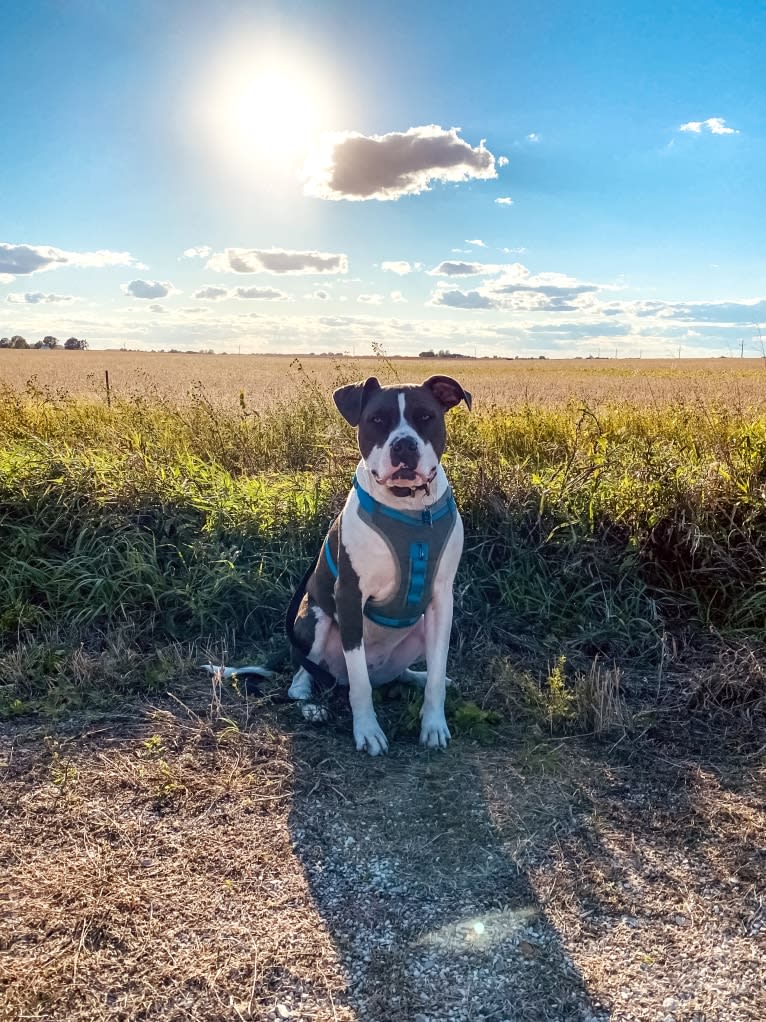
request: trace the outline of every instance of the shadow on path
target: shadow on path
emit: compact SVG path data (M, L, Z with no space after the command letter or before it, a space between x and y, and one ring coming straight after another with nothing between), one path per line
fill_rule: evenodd
M469 1020L508 1022L590 1022L609 1018L608 1012L593 1003L523 871L514 860L487 807L478 765L483 750L458 740L445 755L422 752L411 737L395 739L385 760L374 760L351 752L349 729L342 725L295 738L296 789L289 823L297 855L302 861L319 911L338 948L349 977L349 1004L361 1022Z

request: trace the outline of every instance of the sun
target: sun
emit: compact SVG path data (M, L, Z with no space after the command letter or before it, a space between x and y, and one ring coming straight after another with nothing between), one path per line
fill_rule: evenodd
M237 161L278 169L298 165L329 125L332 111L326 84L321 74L304 59L284 53L244 54L240 52L221 62L208 91L207 119L223 152Z
M302 149L319 129L321 118L316 99L316 93L309 82L293 71L272 67L267 67L245 76L232 91L227 112L231 131L242 138L244 143L292 152Z

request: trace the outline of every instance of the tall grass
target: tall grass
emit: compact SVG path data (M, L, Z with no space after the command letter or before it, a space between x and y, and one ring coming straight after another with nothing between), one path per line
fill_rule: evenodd
M31 388L0 392L0 657L0 701L12 706L48 696L64 682L73 651L96 653L121 633L149 657L160 647L226 635L232 656L275 647L287 598L346 494L357 455L353 435L321 390L307 386L300 400L275 404L264 414L241 399L224 408L201 389L176 404L143 395L106 405ZM681 645L712 629L728 635L763 638L766 625L766 416L697 402L657 408L628 403L589 409L573 403L559 408L521 404L451 412L448 469L466 525L466 550L456 588L455 646L478 674L490 650L548 663L563 655L576 670L587 670L595 655L649 666L665 647L668 632ZM34 669L25 672L19 650L37 651ZM61 651L46 660L40 649Z

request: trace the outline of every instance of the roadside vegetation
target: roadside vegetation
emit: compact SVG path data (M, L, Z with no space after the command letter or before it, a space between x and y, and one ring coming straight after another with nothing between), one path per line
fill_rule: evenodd
M170 399L152 384L104 399L78 397L31 380L22 388L5 385L0 394L0 714L65 710L121 690L166 688L179 668L200 656L236 663L266 656L279 663L283 609L334 512L341 506L357 456L354 437L331 404L331 387L374 371L385 382L412 377L414 363L394 364L382 356L376 365L337 362L321 379L296 362L290 368L290 395L253 406L248 392L222 397L211 378ZM728 401L699 391L662 402L651 399L654 377L648 373L643 400L632 387L603 401L479 400L473 413L451 412L448 469L466 525L466 550L458 579L453 649L472 698L485 698L487 688L516 689L513 698L550 722L592 721L595 709L582 703L595 677L614 679L614 672L655 677L702 654L731 657L733 649L755 650L766 636L766 412L731 393ZM498 386L492 363L484 376ZM748 682L747 699L760 698Z

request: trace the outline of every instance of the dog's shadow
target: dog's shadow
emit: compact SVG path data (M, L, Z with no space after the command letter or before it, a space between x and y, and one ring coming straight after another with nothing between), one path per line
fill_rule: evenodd
M334 724L296 734L294 745L296 780L290 824L294 847L304 867L318 909L338 949L348 975L348 1005L360 1020L471 1020L589 1022L607 1018L609 1013L593 1004L578 973L564 951L555 929L548 923L529 882L494 823L483 795L479 766L482 748L471 742L455 741L445 754L419 751L416 738L393 735L389 755L380 760L353 751L348 718Z

